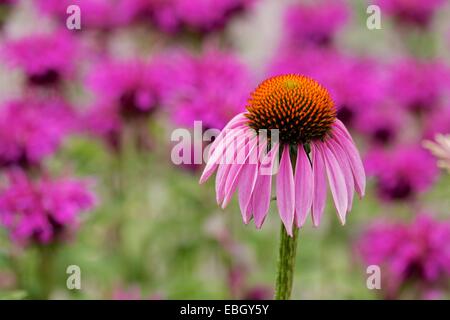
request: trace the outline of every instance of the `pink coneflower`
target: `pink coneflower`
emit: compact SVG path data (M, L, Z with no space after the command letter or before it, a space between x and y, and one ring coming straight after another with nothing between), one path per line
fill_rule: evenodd
M36 181L32 181L24 174L20 172L12 172L9 177L9 185L0 190L0 220L10 233L11 238L18 243L25 244L32 242L44 244L59 240L66 236L79 225L79 213L91 209L94 203L94 197L87 187L86 182L75 179L56 179L42 178Z
M68 106L59 100L41 101L34 99L22 99L5 103L0 110L0 166L18 166L25 168L37 166L48 156L54 153L58 148L64 137L74 129L76 125L73 113Z
M290 74L273 77L263 81L251 95L245 112L239 113L227 125L211 146L208 162L200 179L201 183L207 180L217 168L216 185L217 202L223 207L227 205L235 191L238 190L240 207L244 223L248 223L252 217L258 229L262 226L270 206L272 185L272 175L275 174L274 163L281 157L279 171L276 175L276 198L279 214L282 221L280 249L275 299L289 299L291 294L298 228L302 226L311 210L313 225L318 226L325 207L327 191L326 175L328 180L340 221L344 224L347 212L351 210L355 190L361 197L365 193L365 172L358 152L350 135L344 125L336 117L336 109L329 93L324 87L310 78L300 75ZM292 166L292 159L295 163L295 170ZM270 136L265 134L270 129Z
M239 114L230 121L211 147L210 157L200 181L204 182L218 169L216 181L217 201L223 208L227 205L237 188L239 192L239 201L244 223L248 223L253 216L257 228L261 227L268 211L271 198L272 166L276 159L281 156L280 168L276 178L278 211L288 234L292 235L293 226L302 227L311 209L314 226L318 226L325 207L326 195L326 175L327 175L340 221L344 224L347 212L351 209L354 190L363 197L365 186L365 173L357 150L351 137L345 127L336 117L336 111L332 100L327 90L312 79L298 75L282 75L265 80L251 95L247 111ZM226 142L228 128L238 135L238 145L245 150L247 160L243 163L220 164L218 160L228 146ZM251 153L256 152L258 130L273 129L279 130L279 141L273 142L263 139L262 143L270 147L265 159L259 159L257 163L251 163L247 161ZM260 160L267 161L270 172L265 175L257 171L265 164ZM295 157L295 172L293 172L291 157Z
M300 3L291 5L286 9L284 21L286 33L283 42L283 46L292 47L304 48L304 46L308 46L327 47L333 44L334 38L337 32L343 27L349 16L349 6L343 1L335 1L323 0L308 4Z
M440 222L425 214L417 215L413 223L399 223L379 222L373 225L362 235L357 244L357 249L365 263L379 265L382 271L382 288L387 298L398 298L404 288L409 285L415 286L422 295L428 295L431 290L443 289L450 278L450 225L448 221Z
M436 12L445 4L445 0L430 0L426 1L418 0L377 0L376 2L381 8L382 12L385 12L389 15L393 16L399 23L411 25L416 25L420 27L427 27L431 21Z
M381 198L386 201L399 200L413 200L420 194L428 190L434 183L439 173L433 158L428 152L419 146L404 146L389 150L374 149L366 156L365 163L368 174L375 177L377 191Z
M235 114L243 111L248 92L251 87L251 77L248 68L233 54L221 51L216 48L208 48L198 56L187 53L179 53L174 59L174 68L172 86L167 103L171 109L171 117L175 123L189 128L193 127L195 121L201 121L204 129L214 128L221 130Z
M432 152L434 156L438 158L438 166L445 169L450 173L450 134L447 135L437 134L434 142L428 140L423 143L424 146Z
M7 41L4 48L2 48L2 56L11 67L17 68L24 72L27 80L28 84L35 86L55 86L59 84L64 80L72 76L75 69L75 64L80 53L78 43L75 39L66 32L58 32L50 34L37 34L29 35L19 39Z
M203 33L207 33L218 30L223 29L230 20L233 17L238 13L248 10L253 3L258 0L199 0L195 1L189 0L150 0L150 5L151 19L156 27L168 33L173 33L185 31L191 31Z

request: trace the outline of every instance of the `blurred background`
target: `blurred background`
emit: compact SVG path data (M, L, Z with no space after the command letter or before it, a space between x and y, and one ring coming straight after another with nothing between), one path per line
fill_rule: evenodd
M298 73L311 76L329 89L338 109L338 116L351 130L364 161L369 182L366 198L356 201L344 227L340 225L330 202L320 228L313 228L310 220L300 231L293 299L444 299L450 297L450 175L450 120L450 3L445 0L340 0L336 1L222 0L0 0L0 299L272 299L275 278L280 220L273 206L261 231L243 222L235 199L224 211L215 204L214 182L198 185L202 165L174 165L171 160L173 129L180 128L193 129L194 121L202 121L203 129L221 128L237 113L244 110L249 93L264 79L277 74ZM366 284L368 265L381 266L381 290L369 290ZM373 3L381 9L381 30L367 28L367 7ZM81 269L81 290L67 288L67 268L73 264ZM69 5L80 7L81 29L69 30L66 25Z

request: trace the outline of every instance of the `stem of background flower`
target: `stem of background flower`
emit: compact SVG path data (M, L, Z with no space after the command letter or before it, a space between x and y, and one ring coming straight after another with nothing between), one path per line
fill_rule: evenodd
M279 254L277 275L275 293L275 300L289 300L291 296L295 266L297 245L298 235L298 228L294 227L292 238L288 235L282 222L281 224Z
M43 300L48 300L53 289L53 267L54 261L55 251L53 246L48 246L44 245L38 247L39 260L38 261L39 290L37 298Z

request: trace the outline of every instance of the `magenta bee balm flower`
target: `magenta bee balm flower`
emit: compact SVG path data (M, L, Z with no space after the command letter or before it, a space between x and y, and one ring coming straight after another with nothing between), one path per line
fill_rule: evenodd
M340 221L344 224L347 212L351 210L354 191L363 197L365 188L365 174L359 154L350 135L344 125L336 117L336 109L328 91L315 81L304 76L290 74L274 77L263 81L252 94L247 106L247 111L239 114L232 119L212 145L209 159L199 182L205 182L217 168L216 185L217 201L223 208L227 205L235 191L238 190L240 207L245 224L253 218L257 227L261 227L267 214L271 199L272 182L276 184L276 199L280 217L288 234L292 235L294 223L296 227L302 227L311 210L314 226L319 225L325 206L327 190L327 177ZM243 161L224 163L220 161L222 154L227 153L234 161L242 151L244 154ZM266 138L259 134L265 128L279 131L279 142L272 136ZM268 153L254 163L252 157L259 151L263 154L267 145ZM274 171L274 163L281 157L278 174L272 178ZM232 140L236 140L237 147L230 151Z
M15 172L10 175L10 183L0 191L0 221L9 231L12 239L20 243L35 242L45 244L55 241L66 235L78 226L80 212L92 209L94 202L94 196L88 189L86 183L75 179L56 179L42 178L36 181L30 180L24 173Z
M450 224L446 221L438 221L427 215L423 214L417 216L412 223L395 223L379 222L370 227L362 236L357 243L358 252L368 265L375 264L382 268L384 292L387 298L398 298L401 291L407 285L418 285L419 292L423 296L432 290L444 289L450 278Z

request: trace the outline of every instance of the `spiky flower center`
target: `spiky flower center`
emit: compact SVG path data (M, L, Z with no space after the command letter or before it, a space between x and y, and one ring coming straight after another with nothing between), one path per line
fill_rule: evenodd
M246 115L249 120L249 126L258 131L262 129L278 129L280 142L295 145L302 143L307 143L312 140L323 139L329 133L336 118L336 110L330 94L325 88L315 81L307 77L300 75L291 74L272 77L262 82L252 94L248 102Z

